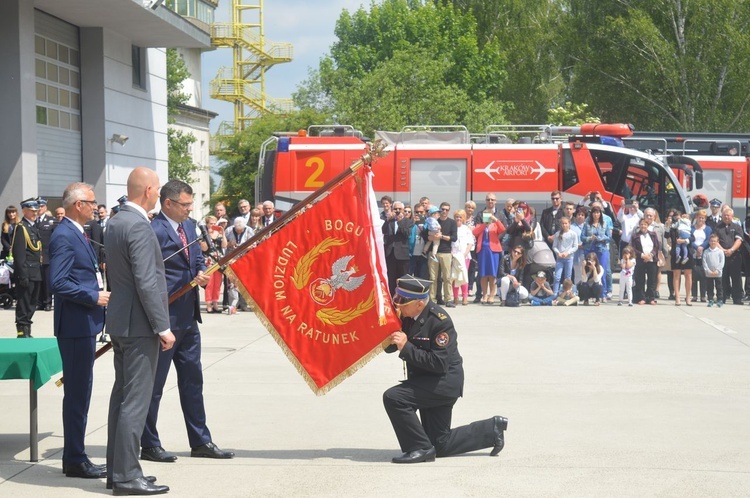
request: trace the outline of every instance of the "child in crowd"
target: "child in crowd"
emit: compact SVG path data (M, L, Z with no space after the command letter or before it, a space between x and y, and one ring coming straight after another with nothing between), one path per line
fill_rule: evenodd
M529 291L529 299L532 306L551 306L554 299L554 293L548 282L544 271L539 271L536 275Z
M559 294L555 300L554 304L558 306L576 306L579 301L579 297L577 294L577 290L570 278L566 278L562 283L562 288Z
M675 220L673 216L672 228L676 228L678 232L678 239L682 239L689 240L691 235L691 225L690 214L685 213ZM689 243L677 244L676 248L675 259L683 264L688 263L688 255Z
M237 285L232 279L227 279L227 287L228 297L230 304L229 308L227 310L227 314L232 315L237 314L237 308L239 300L239 293Z
M724 299L722 281L722 275L725 262L725 256L723 250L719 245L719 239L717 234L711 234L709 238L709 248L703 252L702 263L706 278L706 283L708 303L708 307L713 306L714 286L716 289L716 303L717 307L721 307L723 303Z
M428 232L428 236L434 236L442 230L438 222L438 219L440 215L439 207L433 206L429 208L428 214L425 219L425 228ZM423 251L423 257L429 257L432 261L437 261L437 255L439 244L437 241L428 241L425 244Z
M622 258L620 262L621 269L619 282L620 290L618 306L622 305L625 294L627 294L628 300L628 306L633 306L632 301L633 274L636 261L634 258L634 253L631 247L628 246L622 249Z
M578 289L580 298L587 307L590 299L595 299L594 305L599 306L602 293L602 278L605 272L603 268L599 263L596 253L590 252L586 256L581 269L581 282Z
M571 220L567 217L560 218L560 230L554 234L552 248L556 257L553 291L557 296L560 284L562 280L571 278L575 253L578 251L579 239L577 232L571 230Z

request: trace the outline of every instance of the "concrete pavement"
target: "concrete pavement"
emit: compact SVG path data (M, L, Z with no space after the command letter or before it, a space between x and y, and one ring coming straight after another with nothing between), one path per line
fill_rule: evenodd
M489 450L405 467L389 463L400 451L381 402L382 392L403 377L402 364L395 355L382 354L322 398L313 394L253 314L203 315L203 360L208 421L215 443L238 454L233 460L219 461L190 458L173 372L168 381L158 423L164 447L180 456L175 464L142 463L145 471L171 487L171 496L381 496L399 494L426 496L600 497L605 496L750 496L750 329L750 306L686 307L662 299L658 306L553 308L460 306L448 311L456 323L466 374L465 394L454 409L454 426L498 414L510 418L505 448L498 458L487 457ZM62 434L61 409L62 391L52 380L39 390L40 462L29 463L27 381L0 382L0 496L33 497L108 495L103 480L66 479L61 472ZM94 390L88 424L87 449L95 463L104 463L108 399L114 376L110 352L97 362ZM52 313L36 312L33 333L39 337L52 336ZM0 310L0 337L14 336L13 311Z

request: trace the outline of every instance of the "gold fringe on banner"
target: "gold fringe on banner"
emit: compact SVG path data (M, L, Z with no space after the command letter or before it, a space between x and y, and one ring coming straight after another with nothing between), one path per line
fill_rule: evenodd
M230 267L227 267L224 272L238 287L239 291L248 303L252 305L259 320L266 328L282 350L285 355L303 378L312 391L318 396L322 396L352 375L358 370L383 351L386 346L390 343L389 339L378 345L352 365L322 387L318 387L312 378L304 368L293 353L270 321L250 295L240 280Z

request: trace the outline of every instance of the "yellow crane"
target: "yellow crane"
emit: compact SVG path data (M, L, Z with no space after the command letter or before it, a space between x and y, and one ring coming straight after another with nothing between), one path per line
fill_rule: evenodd
M279 42L266 42L264 34L263 0L232 0L232 19L230 23L214 23L211 27L212 44L217 47L233 48L233 67L221 67L217 76L210 84L210 94L212 98L228 101L234 103L234 122L222 122L212 143L212 150L220 150L225 138L238 134L248 127L253 120L267 113L291 113L293 105L292 99L274 99L266 93L265 74L274 65L291 61L293 57L293 47L291 43Z

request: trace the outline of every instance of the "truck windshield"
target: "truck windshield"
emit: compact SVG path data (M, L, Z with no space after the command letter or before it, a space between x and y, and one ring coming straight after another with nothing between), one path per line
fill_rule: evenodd
M627 150L617 151L592 149L591 153L605 187L607 191L627 199L634 199L638 201L642 209L649 207L656 209L662 216L670 209L676 209L683 213L685 208L672 180L667 174L664 166L656 160L634 156L627 153Z

